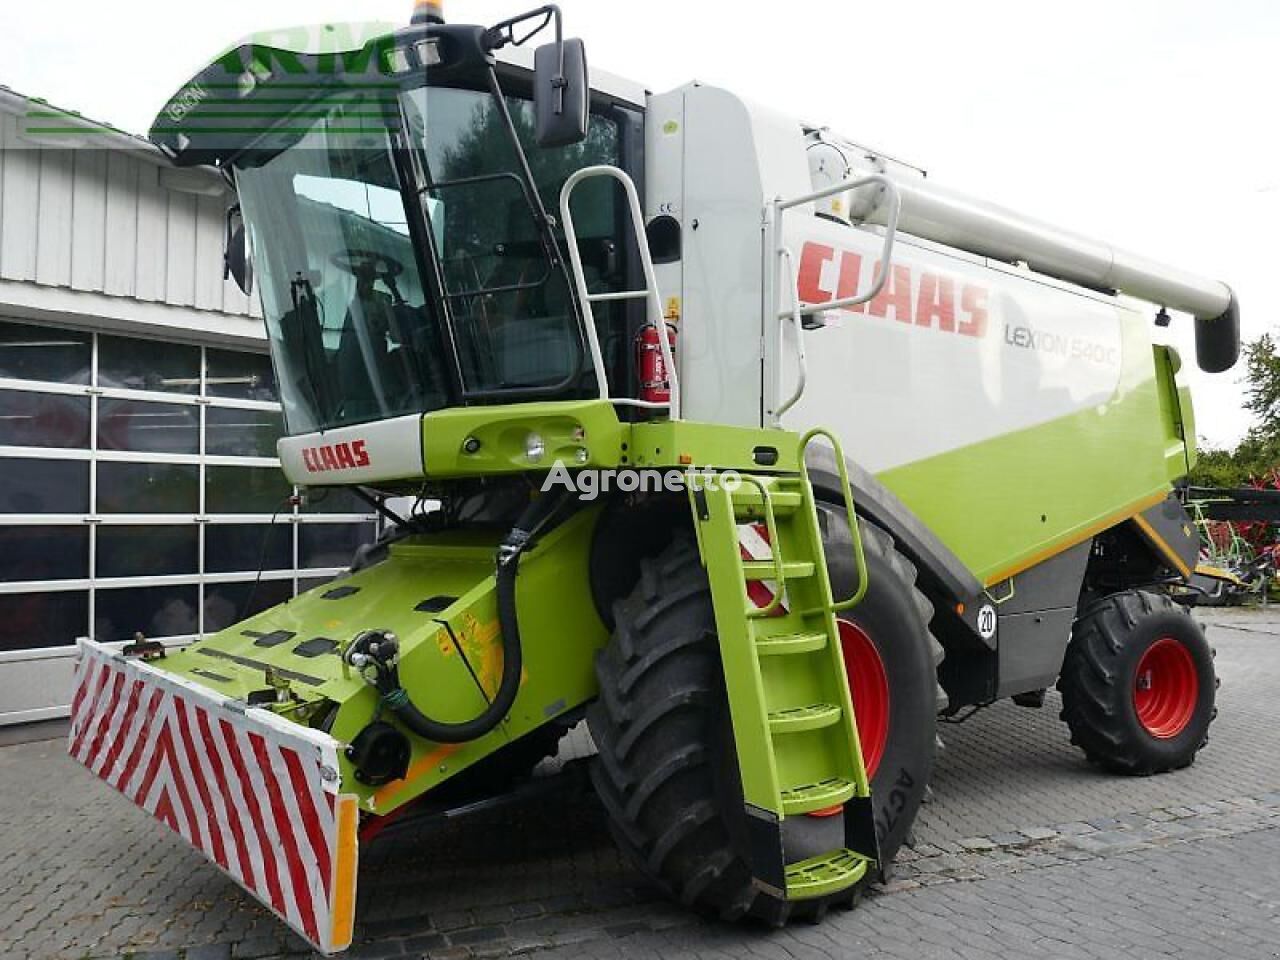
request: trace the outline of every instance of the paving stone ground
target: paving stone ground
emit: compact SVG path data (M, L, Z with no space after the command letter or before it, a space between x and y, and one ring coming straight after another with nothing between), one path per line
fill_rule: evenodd
M1220 611L1201 614L1219 651L1220 711L1209 746L1190 770L1145 779L1117 778L1095 772L1068 743L1054 696L1040 712L1000 703L960 726L946 727L931 802L922 810L912 848L904 849L892 880L851 913L835 914L823 924L771 931L706 923L669 904L617 855L592 798L555 797L374 847L362 857L358 941L352 957L495 957L534 952L543 957L1029 957L1280 957L1280 612ZM306 955L306 948L201 857L64 757L60 741L43 741L0 748L0 957L14 960L247 960ZM574 732L567 754L589 752L586 733Z

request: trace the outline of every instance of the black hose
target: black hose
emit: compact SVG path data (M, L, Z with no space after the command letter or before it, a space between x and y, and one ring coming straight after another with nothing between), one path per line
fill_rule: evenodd
M474 719L460 723L444 723L428 717L419 710L399 683L398 670L393 666L379 665L377 686L383 698L383 702L412 733L431 742L453 744L473 741L490 732L499 725L509 712L518 694L523 667L523 658L516 603L516 580L521 555L552 520L567 499L567 495L539 497L525 510L499 548L496 559L496 597L503 652L503 670L498 690L486 710Z

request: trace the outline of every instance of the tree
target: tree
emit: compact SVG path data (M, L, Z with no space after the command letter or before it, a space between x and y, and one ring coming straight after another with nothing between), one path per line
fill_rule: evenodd
M1247 395L1244 407L1255 415L1258 421L1250 434L1257 433L1263 439L1280 437L1280 358L1277 354L1277 344L1270 333L1266 333L1245 346Z
M1244 407L1254 415L1255 423L1234 450L1211 448L1201 449L1197 465L1190 478L1193 486L1214 487L1239 487L1264 478L1280 466L1280 355L1276 338L1269 332L1244 345L1245 369L1243 382L1246 388Z

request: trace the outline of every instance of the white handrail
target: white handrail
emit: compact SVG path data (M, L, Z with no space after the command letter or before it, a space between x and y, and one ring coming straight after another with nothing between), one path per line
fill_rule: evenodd
M578 170L567 179L560 194L560 216L566 239L575 287L583 310L587 337L601 397L616 404L649 409L667 409L671 420L680 420L681 396L674 354L664 315L654 267L643 227L644 218L634 180L624 171L611 165L597 165ZM645 290L591 295L587 285L570 204L574 189L584 180L603 176L611 177L622 185L627 196L634 235L644 274ZM648 301L649 320L659 331L659 344L667 374L670 398L669 402L653 402L627 398L611 398L605 365L594 320L593 302L638 299L643 296Z
M790 319L796 332L798 373L797 386L792 395L775 409L772 416L779 418L793 407L802 397L807 385L807 358L804 342L803 317L828 311L856 306L872 300L883 290L889 276L901 207L901 196L896 184L883 175L873 174L851 181L844 182L789 200L777 198L771 202L771 225L774 251L780 262L784 261L788 267L786 281L791 297L790 309L780 308L780 294L774 299L777 319ZM870 288L864 293L818 304L801 305L798 287L798 274L793 253L783 242L783 216L787 210L840 193L850 192L870 185L878 185L885 191L888 209L884 230L884 241L879 266ZM778 334L779 358L782 353L785 327L780 324ZM780 395L782 387L782 366L778 364L776 388ZM778 283L775 265L774 283Z
M781 250L782 215L786 210L840 193L848 192L872 185L878 185L885 191L888 205L884 230L885 234L879 269L873 280L871 288L865 293L804 307L800 311L803 316L860 305L874 299L882 290L887 280L891 263L902 206L901 195L897 185L885 175L873 174L851 181L846 181L800 197L785 201L777 199L773 202L774 212L775 248ZM778 311L779 318L788 316L791 311Z
M798 287L798 279L794 257L790 248L783 246L778 249L779 261L785 261L787 269L786 278L791 294L792 309L790 313L796 338L798 369L798 377L796 387L791 397L777 408L775 416L780 417L788 411L800 400L807 386L807 355L804 340L803 316L800 311L800 301Z

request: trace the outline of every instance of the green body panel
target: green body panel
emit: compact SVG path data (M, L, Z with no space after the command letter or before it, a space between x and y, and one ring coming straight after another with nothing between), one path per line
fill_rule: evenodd
M621 422L611 401L593 400L449 409L423 416L423 458L428 476L434 480L547 471L559 460L569 469L668 468L758 469L796 471L795 436L781 431L691 422L646 422L631 424ZM526 442L531 433L543 440L544 453L537 461L528 458ZM769 464L757 459L757 448L775 456ZM473 441L474 452L467 452L468 441Z
M795 472L798 468L797 436L786 431L761 429L684 421L633 424L626 464L641 468L692 467L725 470ZM756 459L756 449L775 452L777 460L769 463Z
M620 422L610 401L552 402L449 409L428 414L423 417L423 457L427 474L434 479L523 473L550 469L557 459L572 467L608 468L624 462L624 445L628 439L628 427ZM526 438L535 433L543 440L545 451L539 460L531 460L526 452ZM466 445L469 438L479 442L474 454L467 452ZM579 459L579 451L586 450L586 459Z
M1160 345L1155 345L1153 351L1160 409L1160 423L1164 432L1164 448L1166 469L1171 482L1189 473L1195 462L1194 433L1194 422L1189 423L1192 431L1188 436L1186 422L1191 416L1191 405L1189 388L1179 388L1175 378L1181 366L1180 358L1175 349Z
M315 725L337 707L326 727L339 742L349 743L376 717L400 725L379 703L375 690L341 660L341 649L363 630L391 630L401 639L400 681L420 710L441 722L464 722L482 713L499 683L503 661L494 582L495 553L506 530L467 528L393 543L385 561L308 593L203 640L161 662L161 668L241 701L278 683L287 686L289 701L271 708L296 722ZM780 432L687 423L623 424L608 401L581 401L448 410L423 416L423 454L432 479L540 472L561 458L570 466L683 469L691 463L745 469L753 465L757 448L776 450L776 468L795 468L794 436ZM591 595L590 548L600 507L583 510L542 539L521 564L517 594L525 668L520 693L506 720L487 736L463 745L434 744L408 734L413 751L407 778L379 789L361 785L344 757L340 771L344 790L358 795L364 810L386 814L419 796L507 744L596 696L593 655L608 639ZM525 440L536 432L546 445L543 462L530 463ZM316 655L298 647L316 640L332 642ZM465 448L472 437L480 443L472 454ZM587 449L586 463L576 457L578 449Z
M678 468L687 466L795 471L794 437L779 430L764 430L685 421L663 421L622 424L611 402L598 400L555 403L516 403L493 407L466 407L429 413L422 418L422 455L428 476L434 479L517 474L549 469L559 460L568 468ZM531 461L525 450L530 433L540 436L546 450L539 460ZM777 455L773 464L756 461L756 447ZM467 440L476 440L475 452L467 453Z
M444 625L448 623L487 694L495 693L501 675L502 655L494 588L494 555L504 530L416 537L392 546L389 559L341 581L311 591L157 663L159 667L236 699L266 688L265 668L270 667L290 680L290 690L304 701L295 711L282 713L304 722L310 705L328 701L339 706L329 732L345 744L372 720L379 707L377 693L333 652L307 658L294 651L300 643L322 636L344 644L365 629L393 630L402 642L401 681L418 708L442 722L463 722L483 713L487 703ZM510 742L595 697L593 654L608 638L591 599L588 570L589 548L599 510L589 508L548 535L522 562L516 588L525 668L520 692L505 722L483 738L463 745L437 745L409 735L413 750L409 777L377 790L359 783L344 757L341 772L343 791L358 795L364 810L387 814ZM440 613L417 609L423 602L442 597L458 598ZM258 646L258 640L280 630L297 635L274 646ZM381 718L394 721L387 710Z
M1191 390L1190 386L1179 386L1177 391L1179 400L1179 406L1186 453L1187 475L1195 468L1199 459L1196 438L1196 422Z
M1187 472L1174 414L1192 428L1189 397L1181 397L1177 412L1163 396L1144 329L1123 323L1125 365L1121 382L1108 404L885 471L878 476L986 584L996 583L1130 516L1166 496L1173 481Z

